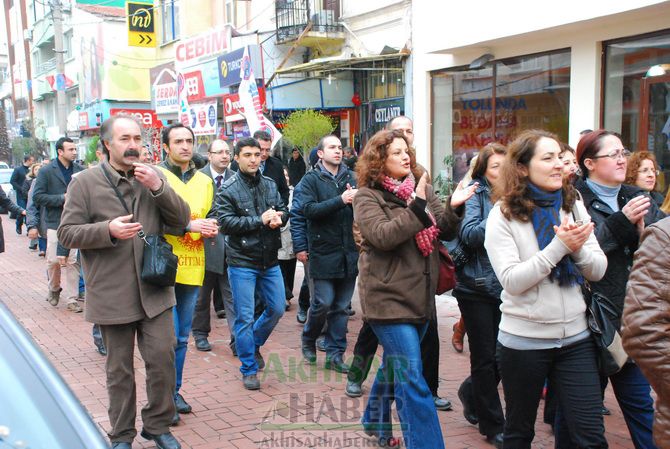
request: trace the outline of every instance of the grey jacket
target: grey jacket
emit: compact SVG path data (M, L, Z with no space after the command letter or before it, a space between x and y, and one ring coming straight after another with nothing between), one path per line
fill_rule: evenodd
M205 270L222 275L224 274L225 266L225 235L221 232L214 238L206 238L204 247L205 253ZM215 188L214 199L216 198L217 191L215 182L212 176L210 164L208 164L199 171L211 178ZM236 173L227 168L224 173L223 181L225 181ZM207 218L217 218L213 203ZM223 187L223 182L221 186Z

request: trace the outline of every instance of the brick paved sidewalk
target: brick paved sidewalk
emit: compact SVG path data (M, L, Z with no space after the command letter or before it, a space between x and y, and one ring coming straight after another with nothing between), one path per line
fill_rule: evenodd
M365 406L366 395L358 399L351 399L342 394L347 379L322 368L324 356L320 352L317 368L311 369L302 363L300 351L300 327L295 320L297 304L295 299L291 310L287 312L262 351L268 366L261 376L262 390L250 393L242 388L238 360L231 355L227 345L229 337L226 321L212 316L211 352L198 352L190 340L181 393L193 407L193 414L182 415L182 422L172 430L184 448L203 449L234 448L239 449L309 447L318 448L373 447L372 441L359 431L336 429L332 427L356 424ZM91 339L91 324L83 321L83 314L68 313L62 305L54 309L45 300L47 289L44 259L27 249L28 239L14 233L14 222L3 215L3 222L7 252L0 256L0 297L28 330L103 431L109 429L103 357L96 352ZM459 314L454 298L443 296L438 302L441 341L440 394L453 401L454 411L438 412L447 448L451 449L490 448L476 428L464 421L461 405L456 396L457 387L469 372L468 351L458 355L451 347L452 326ZM622 449L632 447L624 421L612 393L608 390L605 405L613 412L605 420L610 448ZM540 413L533 448L553 448L553 440L549 426L542 423ZM138 352L135 361L139 408L146 402L143 363ZM357 314L350 320L348 338L350 355L362 320L357 295L353 304ZM154 444L137 436L133 448L153 448ZM299 263L296 286L300 285L302 274ZM373 372L364 386L368 392L373 376ZM138 411L137 429L141 428Z

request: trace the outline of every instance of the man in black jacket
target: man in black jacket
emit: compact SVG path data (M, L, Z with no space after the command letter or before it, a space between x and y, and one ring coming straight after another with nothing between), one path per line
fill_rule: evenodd
M316 362L316 341L327 320L326 343L326 357L325 368L344 373L348 372L348 367L343 361L343 355L346 349L346 337L349 307L353 293L358 272L358 252L355 244L352 230L353 222L353 210L351 205L357 192L355 179L353 174L342 161L342 146L340 141L335 135L329 135L322 138L318 146L319 161L315 169L306 174L301 183L303 190L303 214L306 219L310 261L309 266L309 275L314 284L314 293L311 299L307 320L302 335L302 352L306 360L312 364Z
M49 164L41 168L34 183L33 200L35 204L41 211L47 230L47 249L46 254L49 283L49 294L46 300L54 307L58 305L60 298L61 290L65 290L65 296L68 310L77 313L82 312L82 308L77 302L79 294L78 288L80 271L77 259L77 251L70 251L68 256L60 259L57 254L58 243L57 232L60 223L66 196L66 190L74 174L84 169L74 162L77 155L76 147L71 138L63 137L57 141L56 146L58 157ZM61 288L61 274L64 270L66 280L65 285Z
M23 185L30 167L34 162L33 156L28 155L23 157L23 164L15 168L10 179L10 183L16 193L16 201L17 205L24 209L27 207L27 196L23 191ZM16 219L16 230L17 234L22 234L22 227L24 220L24 215L18 215Z
M251 137L239 140L235 147L235 158L239 166L239 171L225 183L216 195L215 208L221 232L227 236L226 255L230 285L233 294L236 318L234 328L237 352L242 365L240 370L243 375L243 384L246 389L255 390L261 387L256 374L263 362L258 350L265 342L283 314L285 306L284 283L278 263L277 252L281 246L280 229L288 221L288 211L273 181L258 171L262 161L259 142ZM254 293L257 287L265 304L265 310L259 318L254 321Z

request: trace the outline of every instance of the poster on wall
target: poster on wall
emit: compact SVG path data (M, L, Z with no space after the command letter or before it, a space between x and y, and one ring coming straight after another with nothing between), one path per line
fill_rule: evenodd
M211 135L217 135L217 100L199 103L189 103L187 112L184 112L180 118L183 124L191 128L196 136Z

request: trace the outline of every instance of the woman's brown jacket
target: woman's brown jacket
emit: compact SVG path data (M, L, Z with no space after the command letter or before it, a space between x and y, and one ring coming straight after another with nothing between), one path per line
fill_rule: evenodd
M670 449L670 259L670 218L666 218L648 227L643 234L639 248L635 254L633 267L628 281L622 321L622 335L624 348L628 354L638 365L657 394L656 409L654 416L653 437L659 449Z
M415 241L415 234L433 224L416 200L408 204L388 191L366 187L361 187L354 199L354 219L358 226L362 237L361 252L359 259L358 289L365 321L377 322L422 323L435 316L435 294L439 269L439 258L436 241L434 250L427 258L422 255ZM440 239L447 240L454 238L458 230L458 226L463 217L463 207L459 208L458 214L447 204L446 209L433 191L432 187L427 186L426 197L428 208L436 220L441 232Z

